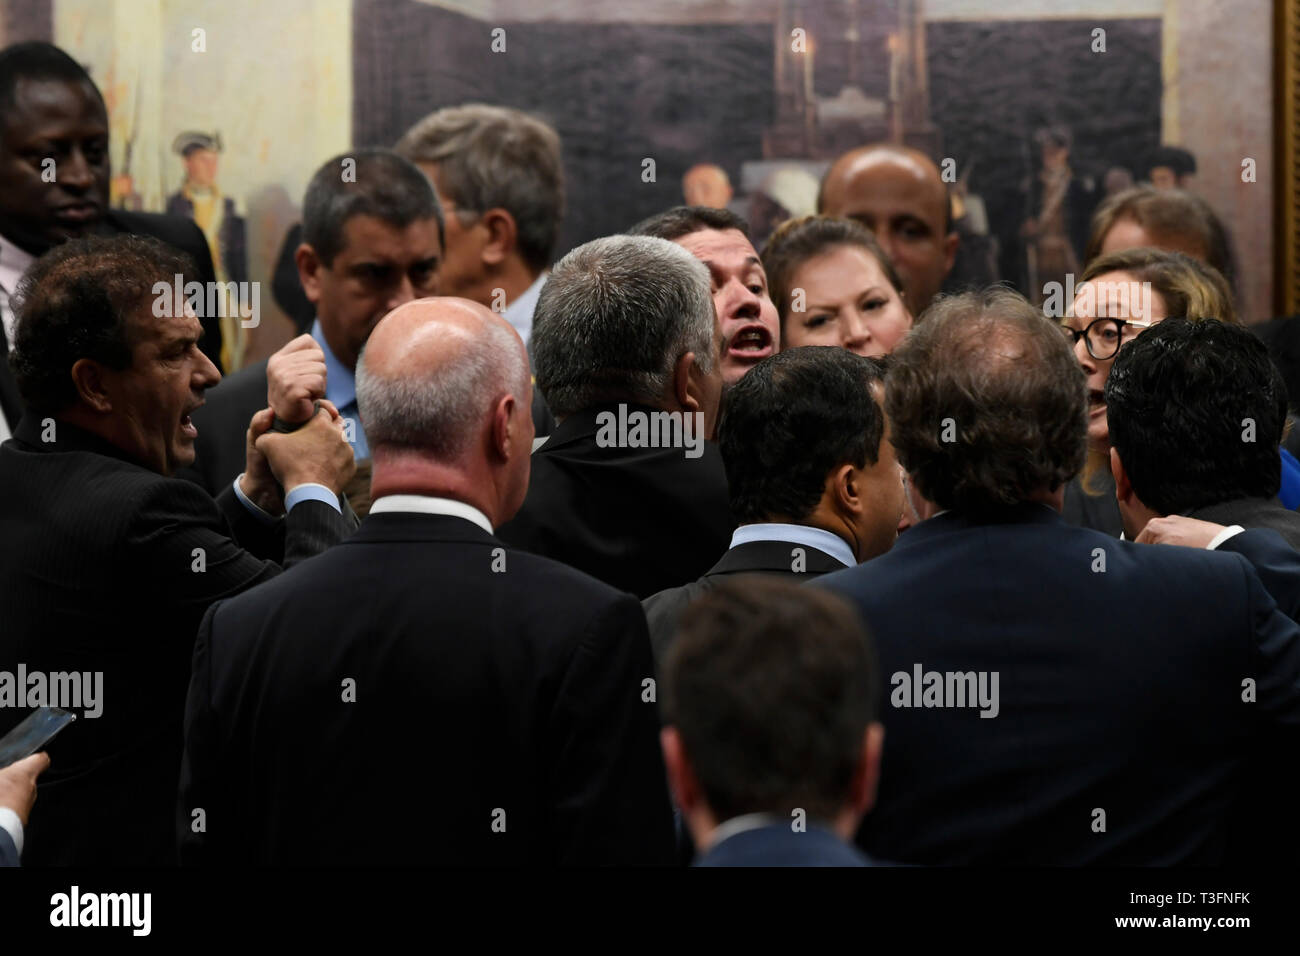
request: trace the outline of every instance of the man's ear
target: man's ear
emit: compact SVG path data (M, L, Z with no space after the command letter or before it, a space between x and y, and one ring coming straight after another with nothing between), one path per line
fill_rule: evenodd
M858 470L851 464L845 463L834 470L828 478L835 505L841 513L858 514L864 509L863 488Z
M311 245L304 243L295 250L294 259L297 267L301 285L307 298L313 305L319 302L321 295L321 280L320 273L325 267Z
M107 389L104 366L92 359L82 358L74 363L70 374L82 402L101 413L111 413L113 409L112 401Z
M883 747L884 727L878 722L872 722L865 730L860 755L851 783L851 798L853 811L860 815L864 815L870 811L875 802L879 778L879 769Z
M500 208L494 208L485 212L477 224L482 226L486 233L486 240L480 252L483 262L489 265L499 265L517 249L518 229L516 221L508 211Z
M955 262L955 258L960 242L960 237L958 233L954 231L945 236L943 242L943 246L945 261L945 274L951 271Z
M685 816L697 808L702 800L701 789L685 752L680 736L675 727L669 726L661 729L661 746L670 787L674 802Z
M498 401L493 411L491 426L492 430L491 441L493 452L503 460L508 461L511 454L516 401L513 395L507 394Z
M700 411L702 405L702 388L698 378L703 375L696 363L695 352L686 352L678 359L674 368L673 383L673 396L680 409L690 412Z
M1134 496L1132 484L1126 471L1117 448L1111 447L1109 454L1111 471L1116 485L1116 500L1128 505Z

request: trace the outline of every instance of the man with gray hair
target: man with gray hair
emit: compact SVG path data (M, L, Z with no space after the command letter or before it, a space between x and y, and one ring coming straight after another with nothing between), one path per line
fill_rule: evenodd
M492 534L525 500L533 435L527 362L522 340L500 316L464 298L429 298L408 303L384 317L371 334L358 366L357 392L373 458L373 506L357 534L284 587L264 588L212 607L200 629L188 702L180 810L184 862L271 865L578 865L670 863L674 834L654 704L642 701L642 683L653 671L647 628L637 601L567 567L511 548ZM198 807L206 814L203 833L190 826ZM363 817L364 835L347 828Z
M561 142L555 130L539 119L512 108L472 103L436 110L412 126L397 143L396 151L424 171L433 183L447 215L444 259L440 272L440 294L466 297L504 315L528 346L531 338L534 312L556 242L565 202ZM537 435L548 435L556 423L538 391L531 410Z
M722 387L720 333L706 267L678 244L647 236L609 236L580 246L557 263L539 299L532 343L537 383L560 424L534 455L529 493L517 517L500 531L502 538L526 550L552 557L641 598L698 579L728 546L733 528L724 468L712 438Z
M474 103L437 110L416 123L399 141L395 150L428 174L448 215L445 258L440 271L440 294L466 297L503 314L527 344L531 335L534 309L544 281L564 211L564 186L560 139L553 128L526 113L510 108Z

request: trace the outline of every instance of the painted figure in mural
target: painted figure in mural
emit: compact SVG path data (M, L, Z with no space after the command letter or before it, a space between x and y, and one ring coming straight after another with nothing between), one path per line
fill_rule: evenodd
M222 150L221 136L186 130L177 136L172 149L182 157L186 173L182 187L167 199L166 213L190 218L201 228L208 242L218 283L243 282L248 280L245 219L236 214L234 199L222 194L216 182L218 156ZM224 368L231 370L241 368L246 334L234 310L222 310L223 349L222 360Z
M706 206L712 208L727 208L733 196L733 189L726 171L718 165L707 163L700 163L691 167L684 175L682 181L682 188L685 204L689 206Z
M1046 284L1055 282L1064 284L1067 273L1076 275L1081 271L1083 250L1087 240L1090 217L1096 203L1095 188L1091 179L1077 175L1069 163L1072 138L1069 130L1061 125L1039 129L1033 138L1040 150L1041 168L1023 184L1026 214L1020 234L1025 244L1026 289L1032 302L1041 304Z

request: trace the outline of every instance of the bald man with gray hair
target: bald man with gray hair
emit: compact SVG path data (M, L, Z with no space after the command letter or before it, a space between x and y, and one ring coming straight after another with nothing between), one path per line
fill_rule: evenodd
M358 400L373 456L372 507L356 535L282 587L259 589L213 607L202 624L188 704L181 804L183 859L197 863L277 865L431 865L435 866L665 864L673 861L673 829L654 702L642 693L654 669L644 617L636 600L555 561L513 549L493 533L518 510L527 490L532 439L531 389L524 343L504 318L467 299L435 298L409 302L379 321L357 365ZM206 815L203 833L190 826L199 807ZM364 820L364 837L346 825Z
M500 531L502 538L522 548L561 561L642 598L699 578L728 546L734 528L722 459L712 439L722 391L721 333L706 266L678 244L657 237L620 235L597 239L575 249L556 264L539 300L532 346L537 384L560 423L534 454L529 494L517 517Z

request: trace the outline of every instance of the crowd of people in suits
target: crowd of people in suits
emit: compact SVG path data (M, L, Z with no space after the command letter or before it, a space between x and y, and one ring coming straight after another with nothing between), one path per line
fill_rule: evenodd
M1177 189L1134 186L1096 210L1084 268L1064 315L1053 317L1004 286L940 295L958 247L947 189L930 157L890 143L860 147L830 165L813 215L782 223L759 251L734 212L700 205L675 207L551 261L565 200L559 137L536 117L477 103L431 113L391 148L359 148L324 161L308 183L294 264L315 320L272 357L222 377L219 322L155 286L212 271L201 231L182 221L108 209L108 113L89 75L57 47L31 42L0 51L0 307L5 331L0 376L0 675L103 673L103 715L77 721L42 751L0 770L0 862L30 865L526 865L1215 864L1291 858L1299 841L1285 756L1300 736L1300 471L1285 446L1291 417L1283 371L1235 313L1225 233L1203 201ZM666 425L685 422L709 439L692 454ZM27 716L0 693L0 737ZM609 422L650 422L639 439ZM41 179L43 156L56 156L58 177Z

